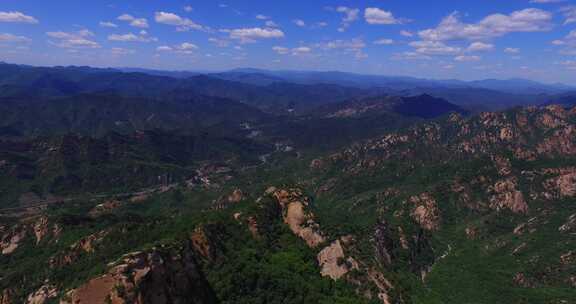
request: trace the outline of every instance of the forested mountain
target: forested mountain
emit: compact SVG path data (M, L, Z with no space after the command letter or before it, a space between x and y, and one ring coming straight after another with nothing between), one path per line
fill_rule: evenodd
M529 95L493 90L493 86L519 87L533 84L519 81L508 83L487 81L475 88L436 87L428 89L347 86L337 83L303 83L252 70L223 75L197 75L122 71L81 67L41 68L0 64L0 303L380 303L384 304L505 303L576 303L576 136L576 110L571 92L554 95ZM518 97L503 105L496 100L511 96ZM478 111L487 108L508 109L500 111ZM492 104L482 102L496 95Z

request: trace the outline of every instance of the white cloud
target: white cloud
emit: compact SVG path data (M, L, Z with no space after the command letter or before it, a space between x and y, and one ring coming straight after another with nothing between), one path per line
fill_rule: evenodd
M570 6L566 7L560 8L565 18L564 25L570 24L572 23L576 23L576 6Z
M553 40L551 43L554 45L560 46L561 45L565 45L566 43L565 41L561 40Z
M316 26L322 28L320 27L325 27L329 24L326 22L318 22L317 21Z
M0 33L0 43L24 43L31 42L31 39L28 38L24 36L19 36L7 33Z
M399 24L403 23L402 20L395 18L391 12L387 11L377 8L372 7L370 8L366 8L365 11L364 16L367 23L372 24L382 25Z
M271 19L269 18L271 17L267 16L261 14L257 14L255 18L261 20L266 20Z
M63 31L55 32L47 32L46 35L51 38L57 40L48 42L60 48L74 49L91 48L100 48L101 46L96 42L89 39L95 35L91 31L87 30L81 30L76 32L61 32Z
M409 51L401 53L393 54L392 59L395 60L428 60L433 59L429 56L421 53Z
M394 40L390 39L380 39L373 42L373 43L377 45L389 45L394 44Z
M336 8L337 13L338 12L344 14L344 16L341 21L341 25L338 30L338 31L343 32L349 27L351 23L355 22L358 18L360 11L359 9L351 8L344 6L340 6Z
M424 30L418 33L421 38L425 40L441 41L452 40L480 40L503 36L509 33L516 32L539 32L552 30L552 13L539 9L529 8L522 10L513 12L509 15L499 14L490 15L484 18L479 23L469 24L461 22L459 13L453 13L443 19L436 28Z
M477 56L469 56L461 55L454 58L455 61L464 62L473 62L480 61L481 59L481 57Z
M458 47L449 46L439 41L415 41L408 44L413 47L414 47L416 52L419 53L429 55L452 55L460 53L462 49Z
M305 21L304 21L300 19L296 19L292 21L294 22L293 23L298 26L301 27L305 27L306 25Z
M192 43L188 42L185 42L180 44L172 46L160 46L155 49L159 52L170 52L174 53L187 55L194 54L195 49L196 50L200 48L196 45Z
M286 55L290 54L294 56L296 56L308 54L312 51L312 48L305 46L298 47L290 49L290 48L283 47L279 46L276 46L272 48L273 51L280 55Z
M530 3L544 4L555 3L559 3L567 1L565 0L530 0Z
M265 23L265 26L268 27L279 27L279 25L275 23L275 22L271 20L267 20Z
M193 7L189 5L185 6L184 6L183 10L187 12L191 12L193 11Z
M155 21L158 23L168 25L176 26L177 31L182 31L197 30L204 31L208 30L208 28L198 24L191 20L187 18L180 17L179 15L173 13L163 12L155 12Z
M166 51L168 52L173 50L173 48L169 46L160 46L156 48L156 50L162 52Z
M229 33L229 36L231 39L238 40L242 43L251 43L255 42L260 39L276 39L285 37L284 32L278 29L268 28L239 28L241 29L225 30L221 31Z
M101 21L100 23L99 21L99 26L102 27L115 28L119 27L114 23L105 21Z
M350 40L335 40L322 43L315 45L318 47L327 50L341 50L347 54L353 54L356 59L363 59L368 56L364 53L364 49L367 45L361 38L355 38Z
M157 41L158 39L154 37L150 37L145 31L141 31L138 35L132 33L122 34L113 34L108 36L108 40L112 41L121 42L144 42L144 43Z
M470 44L470 45L467 49L468 52L474 52L485 51L489 51L494 49L494 45L492 44L480 42L474 42Z
M126 55L130 55L135 53L135 51L130 49L120 48L112 48L111 51L112 54L115 55L119 56Z
M117 17L118 20L128 22L131 26L139 28L147 28L149 27L148 22L146 18L136 18L129 14L124 14Z
M400 33L401 36L408 37L412 37L415 35L411 32L406 30L401 30Z
M208 41L214 44L219 47L227 47L230 45L230 41L224 39L214 38L216 37L212 37L208 39Z
M40 22L35 18L31 16L29 16L17 11L12 11L10 12L0 12L0 22L21 23L36 24Z
M285 47L276 46L271 49L278 54L283 55L288 54L290 53L290 49Z
M508 54L516 54L520 53L520 49L518 48L511 48L509 47L504 49L504 52Z
M576 70L576 61L568 60L567 61L563 61L558 64L565 66L564 67L570 70Z

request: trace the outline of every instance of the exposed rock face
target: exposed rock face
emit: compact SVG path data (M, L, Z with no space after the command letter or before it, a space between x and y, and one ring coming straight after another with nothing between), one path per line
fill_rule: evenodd
M58 295L58 290L53 286L48 285L44 285L35 292L29 295L26 302L28 304L42 304L46 303L49 299L54 298Z
M19 246L26 236L27 231L25 226L21 225L16 225L3 234L0 239L0 250L3 255L8 255L14 252Z
M560 226L558 230L563 233L568 233L576 231L576 214L572 214L568 219L566 223L561 226Z
M305 208L308 204L308 199L302 195L302 191L298 189L282 190L276 190L273 195L281 206L284 214L284 222L288 225L292 232L304 240L305 240L308 246L313 248L326 241L325 238L320 231L318 224L314 222L314 215L306 211Z
M95 206L89 213L89 215L95 217L112 212L116 209L120 207L122 204L120 201L116 200L109 200Z
M409 202L416 206L411 212L411 216L423 229L431 231L437 230L439 226L440 222L440 214L436 200L428 193L419 194L421 195L410 197Z
M528 206L526 202L522 193L517 188L517 182L515 178L511 177L497 182L491 187L487 190L491 194L490 199L490 208L498 211L502 210L507 209L515 213L528 213Z
M197 264L190 246L186 246L178 251L163 249L156 249L146 252L138 252L125 255L118 264L110 269L107 274L92 280L79 288L70 291L61 303L79 304L90 303L107 303L122 304L133 303L137 304L154 303L165 303L169 304L188 303L208 304L217 302L215 295L206 281Z
M553 191L556 195L553 196L556 197L563 198L568 197L572 197L576 196L576 169L571 167L571 170L567 170L568 172L561 173L558 177L550 178L544 182L544 188L549 191Z
M388 266L392 264L393 253L395 246L394 241L391 235L391 231L386 221L381 219L380 222L376 224L374 232L375 252L375 256L382 266Z
M94 234L88 236L81 239L77 242L70 246L69 251L59 255L55 256L50 259L50 265L53 267L60 267L71 264L77 260L82 254L86 254L93 253L96 249L98 244L102 242L104 238L108 235L109 231L104 230Z
M0 294L0 304L13 304L13 291L10 289L4 289Z
M49 223L48 222L48 218L43 216L34 224L34 232L36 239L36 244L40 243L42 240L48 233L49 232L48 227Z
M241 189L235 189L227 198L228 202L231 203L238 203L245 199L245 196Z
M517 273L516 273L513 279L514 284L520 287L529 288L533 287L533 283L526 277L524 273L521 272Z
M351 269L359 269L358 263L351 257L346 258L342 245L340 240L336 240L329 246L320 251L317 257L319 264L321 267L321 272L320 270L322 276L327 276L334 280L338 280L348 273Z

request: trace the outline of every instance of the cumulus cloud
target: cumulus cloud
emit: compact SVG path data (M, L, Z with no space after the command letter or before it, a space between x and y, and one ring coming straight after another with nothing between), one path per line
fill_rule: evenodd
M576 70L576 61L570 60L566 60L568 61L563 61L559 63L559 64L563 66L567 69L572 70Z
M139 28L147 28L149 27L148 22L146 18L136 18L129 14L124 14L117 17L118 20L128 22L131 26Z
M567 25L572 23L576 23L576 6L567 6L569 7L565 7L561 8L561 12L562 12L565 18L564 25Z
M8 33L0 33L0 44L7 43L26 43L31 42L31 39L28 38L24 36L19 36Z
M193 11L193 7L189 5L186 6L185 7L184 5L183 10L187 12L191 12Z
M481 57L477 56L471 56L461 55L454 58L455 61L464 62L473 62L480 61L481 59Z
M159 52L170 52L174 53L187 55L194 54L196 50L200 48L196 45L192 43L188 42L184 42L182 43L177 45L171 46L160 46L155 49Z
M208 41L219 47L223 47L221 48L227 47L230 45L230 41L226 40L227 39L222 39L214 37L212 37L208 39Z
M480 42L474 42L470 44L470 45L467 49L468 52L474 52L485 51L489 51L494 49L494 45L492 44Z
M532 8L522 10L513 12L509 15L499 14L490 15L482 19L480 22L471 24L463 23L460 19L460 15L456 12L451 14L443 19L439 25L435 28L423 30L418 33L422 39L436 41L459 40L469 39L470 40L480 40L503 36L509 33L516 32L539 32L551 30L553 26L551 13L540 9Z
M504 52L508 54L518 54L520 53L520 49L518 48L513 48L509 47L504 49Z
M270 28L243 28L228 30L222 30L222 32L228 33L231 39L238 40L242 43L252 43L258 40L263 39L276 39L285 37L284 32L278 29Z
M396 18L395 18L391 12L383 10L378 8L371 7L365 9L364 16L367 23L372 24L381 25L400 24L404 21Z
M279 25L275 23L275 22L271 20L267 20L265 23L265 26L268 27L279 27Z
M74 49L81 49L100 48L101 46L96 42L90 39L94 35L91 31L87 30L82 30L75 32L64 32L60 31L56 32L47 32L46 35L55 41L50 40L49 43L61 48Z
M439 41L415 41L408 44L415 48L415 52L422 54L431 55L452 55L460 53L463 50L459 47L449 46Z
M394 44L394 40L390 39L381 39L374 41L373 44L380 45L389 45Z
M29 16L17 11L5 12L0 11L0 22L21 23L36 24L40 22L35 18L31 16Z
M400 33L401 36L408 37L412 37L415 35L411 32L406 30L401 30Z
M358 20L360 10L355 8L351 8L344 6L340 6L336 8L336 12L338 12L344 14L344 16L341 21L341 25L338 29L338 31L343 32L350 26L350 24Z
M366 43L361 38L356 38L349 40L335 40L322 43L315 45L318 47L327 50L341 50L345 53L352 54L357 59L363 59L368 56L364 53L364 48L366 48Z
M91 31L87 30L81 30L76 32L64 32L60 31L56 32L47 32L46 35L51 38L56 40L54 41L49 41L49 43L61 48L73 49L92 48L100 48L101 46L96 42L89 39L95 35Z
M166 12L155 12L155 21L158 23L167 25L176 26L177 31L186 31L195 30L204 31L208 30L208 28L196 23L190 19L181 17L177 14Z
M112 41L121 42L141 42L145 43L150 42L154 42L158 40L156 37L150 37L146 31L142 31L138 34L131 33L123 34L113 34L108 36L108 40Z
M114 47L116 48L112 48L110 51L112 54L117 56L130 55L135 53L135 51L131 49L121 48Z
M544 4L555 3L559 3L567 1L565 0L530 0L530 3Z
M254 17L259 20L266 20L270 19L270 17L265 15L259 14Z
M116 28L119 26L112 22L102 21L101 21L100 23L99 21L99 26L101 27Z
M305 46L298 47L290 49L290 48L283 47L279 46L276 46L272 48L273 51L280 55L286 55L290 54L294 56L297 56L311 53L312 49L312 48Z
M293 23L298 26L301 27L305 27L306 25L305 21L304 21L300 19L296 19L292 21L294 22Z
M405 51L407 52L398 53L393 55L392 58L394 60L428 60L433 59L429 56L421 53L410 51Z

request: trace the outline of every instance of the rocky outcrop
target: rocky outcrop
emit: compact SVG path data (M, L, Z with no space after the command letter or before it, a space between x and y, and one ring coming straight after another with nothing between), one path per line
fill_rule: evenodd
M528 206L524 198L523 194L519 191L516 178L512 177L496 182L493 186L489 187L488 191L490 195L489 202L490 200L490 208L499 211L507 209L515 213L524 214L528 212Z
M440 212L436 200L428 193L423 193L416 196L409 197L409 201L414 207L411 212L411 217L424 229L429 231L433 231L438 229L440 224Z
M57 297L58 293L58 290L53 286L49 285L46 285L42 286L36 291L28 296L26 302L28 304L44 304L50 299Z
M27 232L26 226L21 225L16 225L8 230L1 236L0 241L0 250L3 255L7 255L11 254L20 246L21 242L25 239Z
M138 252L127 254L108 271L105 275L91 280L84 285L68 292L60 304L110 303L117 304L135 303L133 304L160 303L172 304L183 303L207 304L218 303L215 295L199 268L190 245L186 244L183 248L155 248L146 252Z
M77 260L84 254L88 254L93 253L96 249L99 243L101 243L110 231L104 230L99 232L85 237L70 246L69 250L65 252L55 256L50 259L50 263L51 267L60 267L72 264Z
M552 178L546 180L543 185L546 190L553 193L552 197L557 198L563 198L572 197L576 196L576 168L571 168L561 172L559 176Z
M346 257L342 244L340 240L336 240L327 247L321 250L317 257L318 262L321 268L320 272L322 276L327 276L334 280L338 280L352 270L358 270L359 266L355 259L351 257Z
M571 233L576 231L576 214L572 214L567 220L566 223L561 226L560 226L558 230L562 233Z
M12 289L7 288L7 289L2 290L2 292L0 292L0 304L13 304L14 302L14 298L13 300L14 294L14 293Z
M91 211L90 209L89 215L93 217L97 217L101 215L110 213L119 208L122 204L120 201L116 200L108 200L104 202L95 206Z
M232 193L228 195L227 200L230 203L235 204L233 203L238 203L245 199L245 195L241 189L234 189Z
M378 262L384 267L390 266L392 264L394 252L396 246L394 240L392 236L392 232L386 220L382 219L376 225L374 231L374 240L375 256Z
M282 189L278 190L274 190L272 193L282 208L284 221L293 233L301 238L306 242L308 246L313 248L326 241L325 238L322 234L317 223L314 220L314 215L305 209L308 205L308 198L303 195L301 190L297 189L291 189L287 190Z

